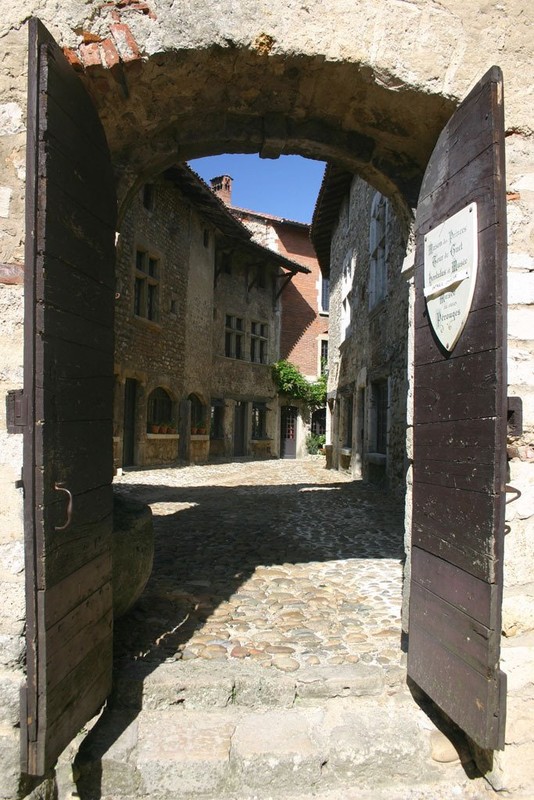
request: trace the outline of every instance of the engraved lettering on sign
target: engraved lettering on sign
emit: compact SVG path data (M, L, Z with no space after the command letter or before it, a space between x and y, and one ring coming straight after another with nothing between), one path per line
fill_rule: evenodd
M431 323L440 342L450 352L457 343L467 320L473 297L476 280L478 254L477 231L477 203L472 203L443 222L424 237L424 295L426 299Z

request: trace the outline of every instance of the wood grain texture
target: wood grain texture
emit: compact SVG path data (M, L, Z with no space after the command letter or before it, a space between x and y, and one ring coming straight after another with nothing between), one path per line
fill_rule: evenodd
M505 713L499 660L502 590L502 555L504 536L504 490L506 479L506 358L505 335L506 295L506 228L504 182L504 128L502 80L499 68L492 68L456 111L439 138L425 174L416 215L414 433L414 467L408 672L415 682L484 749L503 747ZM444 350L431 327L424 297L424 235L448 218L474 201L477 205L478 273L471 309L464 329L452 353Z
M30 775L44 775L70 740L103 703L110 689L112 654L112 600L111 593L113 327L115 202L114 181L104 133L85 89L44 27L34 18L30 22L27 226L25 289L25 393L32 411L24 435L25 525L27 576L26 593L28 613L27 649L28 653L27 717L22 723L22 766ZM72 493L72 514L67 526L67 494L56 489L58 483Z

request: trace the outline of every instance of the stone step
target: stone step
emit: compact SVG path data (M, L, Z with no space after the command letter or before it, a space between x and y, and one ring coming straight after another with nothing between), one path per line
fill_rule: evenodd
M310 797L354 798L375 797L387 789L391 798L483 797L460 788L469 783L459 761L445 764L432 760L432 736L438 732L430 729L428 719L418 707L399 698L358 698L348 696L305 707L250 709L234 706L225 709L193 710L178 707L147 711L107 710L82 744L75 763L78 797L83 800L221 800L287 800L297 794L301 800Z
M273 668L266 668L254 663L224 662L219 664L187 661L163 663L151 670L149 665L137 663L121 670L116 677L111 703L114 708L143 709L162 709L180 705L186 709L209 708L225 708L231 705L250 707L278 707L289 708L295 705L338 697L375 696L399 688L405 683L405 670L401 668L388 672L379 666L361 662L334 666L313 666L288 675Z

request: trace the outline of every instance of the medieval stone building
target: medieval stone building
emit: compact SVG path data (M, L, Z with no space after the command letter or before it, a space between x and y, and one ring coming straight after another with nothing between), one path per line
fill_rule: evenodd
M252 241L250 234L187 166L176 166L143 187L135 195L122 221L118 246L115 316L115 403L114 442L116 466L163 464L177 461L202 462L217 456L272 456L278 454L278 401L269 366L279 355L280 299L287 282L306 268Z
M405 451L408 383L408 286L402 271L409 230L387 199L363 180L328 166L315 209L312 236L324 274L329 277L331 293L330 310L330 343L328 387L329 412L332 418L329 443L332 467L350 471L357 478L386 484L398 493L404 493L406 464Z
M212 179L212 189L227 204L233 215L251 231L255 241L303 266L307 269L298 273L289 281L281 297L280 346L279 357L294 364L308 381L313 382L325 371L328 355L329 300L329 279L321 273L317 257L310 239L310 225L253 210L238 208L232 204L232 177L225 175ZM281 407L280 452L285 457L303 457L306 453L306 438L309 433L326 434L326 417L324 408L311 411L298 401L288 406L286 398Z

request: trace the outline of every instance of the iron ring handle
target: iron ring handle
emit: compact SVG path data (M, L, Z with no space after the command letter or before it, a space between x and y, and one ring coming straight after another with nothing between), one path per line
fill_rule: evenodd
M68 496L67 513L66 522L61 526L55 526L55 531L62 531L68 528L72 521L73 499L72 493L65 486L63 482L56 482L54 485L55 490L58 491L65 492Z

